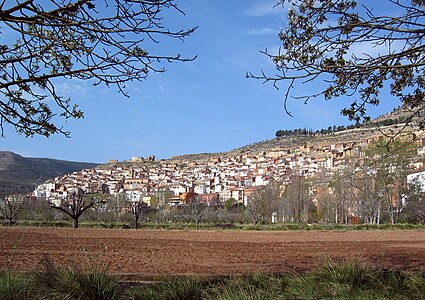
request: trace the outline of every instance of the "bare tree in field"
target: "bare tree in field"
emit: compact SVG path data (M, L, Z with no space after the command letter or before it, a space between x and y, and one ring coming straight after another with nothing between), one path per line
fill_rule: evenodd
M336 223L343 223L348 224L350 221L350 213L355 207L359 208L361 204L358 203L358 193L362 194L361 200L365 203L369 203L368 198L369 200L371 194L370 187L371 180L361 180L360 176L355 176L354 167L347 162L344 170L336 170L329 183L329 187L333 189L333 204L329 206L330 209L333 213L333 218L330 219ZM357 186L364 186L363 191L358 192Z
M363 150L363 159L359 162L353 161L346 161L343 171L337 170L330 182L330 187L334 188L335 205L332 206L335 213L335 222L339 223L342 221L348 223L348 217L351 216L359 217L362 221L372 224L379 224L383 221L389 221L394 224L398 222L403 206L402 198L406 190L406 178L408 173L411 168L411 164L417 160L415 157L417 152L416 146L410 142L406 143L397 138L390 141L383 139L376 143L372 143Z
M262 223L268 223L271 218L271 199L266 196L264 191L256 191L256 192L251 200L248 204L246 210L250 220L255 224Z
M374 189L372 193L376 204L379 208L382 219L388 220L393 224L397 222L402 208L402 195L406 189L406 178L410 168L410 164L416 160L417 152L416 146L410 142L406 143L400 140L396 139L389 142L384 139L375 144L370 144L365 150L365 154L367 158L362 168L363 173L369 174L369 181L373 182ZM363 188L360 185L359 189Z
M302 176L296 175L291 176L291 183L286 187L284 197L285 213L288 217L291 222L308 222L308 217L309 209L312 204L309 194L309 187L306 179Z
M271 219L272 212L272 208L280 206L278 204L281 197L281 184L276 181L272 181L271 183L256 190L252 198L248 203L246 208L248 215L253 223L256 224L260 222L263 223L268 223Z
M135 199L131 199L126 196L125 194L125 198L127 203L128 210L132 215L134 223L134 228L137 229L139 228L139 224L140 218L147 209L148 209L148 205L144 202L142 200L139 196Z
M184 222L188 223L192 222L195 223L195 227L196 231L199 227L199 224L203 221L206 215L208 207L203 203L201 203L199 198L197 195L187 200L186 204L183 206L178 208L179 215L182 219Z
M118 194L111 198L108 202L108 211L111 215L110 217L112 222L116 222L122 220L125 216L127 212L128 204L128 198L126 194L124 193L118 193Z
M137 229L139 228L139 222L140 218L142 215L145 208L147 208L147 204L142 201L139 201L135 202L131 202L130 205L130 210L133 216L134 224L134 228Z
M0 196L0 214L8 221L8 225L12 227L14 219L18 216L18 215L21 211L25 205L27 201L27 196L23 195L8 195L4 194Z
M56 201L49 200L50 207L65 213L73 220L73 227L78 229L79 225L79 219L83 213L90 209L102 204L106 203L106 195L95 193L96 194L85 193L82 189L78 189L78 190L70 194L64 199L60 199Z
M89 81L94 85L115 86L119 92L127 96L125 89L129 81L142 81L150 74L165 71L164 63L179 61L191 61L196 57L186 58L177 53L168 53L158 48L167 49L166 45L172 40L182 40L195 31L196 27L185 29L176 28L165 21L172 13L183 14L173 0L109 0L105 1L83 0L16 0L14 1L0 1L0 135L4 134L4 125L11 125L18 132L27 136L40 135L48 136L55 133L70 134L61 127L59 118L68 119L78 119L83 117L83 113L73 101L58 86L65 81Z

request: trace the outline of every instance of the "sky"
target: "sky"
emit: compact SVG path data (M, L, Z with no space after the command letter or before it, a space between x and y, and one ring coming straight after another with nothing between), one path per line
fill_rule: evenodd
M0 151L12 151L26 157L44 157L65 160L104 163L111 159L126 160L135 156L142 157L154 155L158 158L169 158L176 155L196 153L210 153L227 151L250 144L274 138L277 130L285 129L306 128L316 130L330 126L351 124L346 117L340 115L340 110L351 103L349 97L328 101L317 99L308 103L289 101L289 110L294 117L287 115L283 107L285 84L280 85L279 90L258 80L244 78L247 71L258 75L262 70L272 75L276 73L273 64L260 50L278 51L279 45L278 33L286 24L285 11L280 7L274 7L276 0L234 0L222 1L200 0L176 1L186 15L170 13L164 21L170 26L185 28L199 26L197 30L183 42L161 43L156 45L158 52L171 54L179 53L187 57L198 56L191 62L166 64L167 72L159 74L152 74L142 82L132 82L126 87L130 97L126 98L115 89L102 86L93 87L91 81L60 81L57 87L62 93L71 97L85 113L84 119L70 120L64 124L64 129L71 132L71 138L61 135L27 138L14 132L12 127L5 127L5 137L0 139ZM378 108L370 111L372 117L388 112L400 103L385 102Z

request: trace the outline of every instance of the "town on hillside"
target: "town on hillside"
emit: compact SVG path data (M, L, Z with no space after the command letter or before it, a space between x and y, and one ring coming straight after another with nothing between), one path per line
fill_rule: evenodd
M101 193L113 195L125 194L130 201L142 201L148 206L155 208L178 208L194 202L207 206L223 205L228 199L233 199L239 203L247 206L256 201L256 192L274 182L279 182L281 187L278 194L282 195L295 178L301 178L308 181L308 200L318 207L324 193L336 195L337 190L331 182L348 168L352 168L355 172L367 164L371 155L366 152L384 140L383 131L366 129L368 134L349 135L351 141L331 142L339 140L338 133L333 133L316 142L312 141L286 147L281 144L277 147L259 151L235 151L220 155L212 155L195 159L190 156L164 160L155 160L154 155L147 158L134 157L130 160L122 162L113 159L107 164L51 179L38 186L32 195L39 199L45 199L58 205L71 193L81 188L85 193ZM404 180L422 175L425 144L424 132L417 128L403 135L399 134L398 139L407 141L414 146L414 154L405 165ZM346 204L347 215L355 220L360 214L359 204ZM398 193L393 191L401 186L393 182L388 196L390 204L396 201L391 199ZM285 221L284 213L273 213L273 221ZM381 159L374 154L375 158Z

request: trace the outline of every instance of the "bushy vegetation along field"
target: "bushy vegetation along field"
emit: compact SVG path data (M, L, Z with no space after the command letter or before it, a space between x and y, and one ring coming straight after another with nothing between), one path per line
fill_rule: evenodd
M152 299L191 300L203 299L207 300L268 299L425 299L425 273L410 273L398 270L377 268L373 268L363 263L344 261L335 262L330 260L324 260L316 269L304 274L293 274L270 275L258 273L247 276L218 277L213 279L203 280L197 277L177 278L166 278L149 284L121 282L115 276L109 275L105 270L93 268L83 268L59 267L53 264L49 260L45 260L43 269L33 272L25 276L9 271L0 272L0 298L6 300L11 299L85 299L132 300L139 299L148 300Z

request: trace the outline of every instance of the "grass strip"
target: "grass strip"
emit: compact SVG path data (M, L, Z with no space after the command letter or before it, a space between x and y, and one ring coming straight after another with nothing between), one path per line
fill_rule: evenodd
M196 277L184 278L167 278L151 284L131 284L119 282L116 277L109 275L104 268L95 267L84 269L56 266L47 259L44 263L44 269L26 276L6 270L0 272L0 299L22 299L26 300L39 299L49 299L140 300L158 299L173 300L196 300L281 299L338 299L342 300L349 299L425 299L425 272L408 272L401 270L377 268L361 262L344 260L338 261L325 259L312 271L302 274L290 274L274 275L259 273L247 276L225 277L216 279L202 280Z

